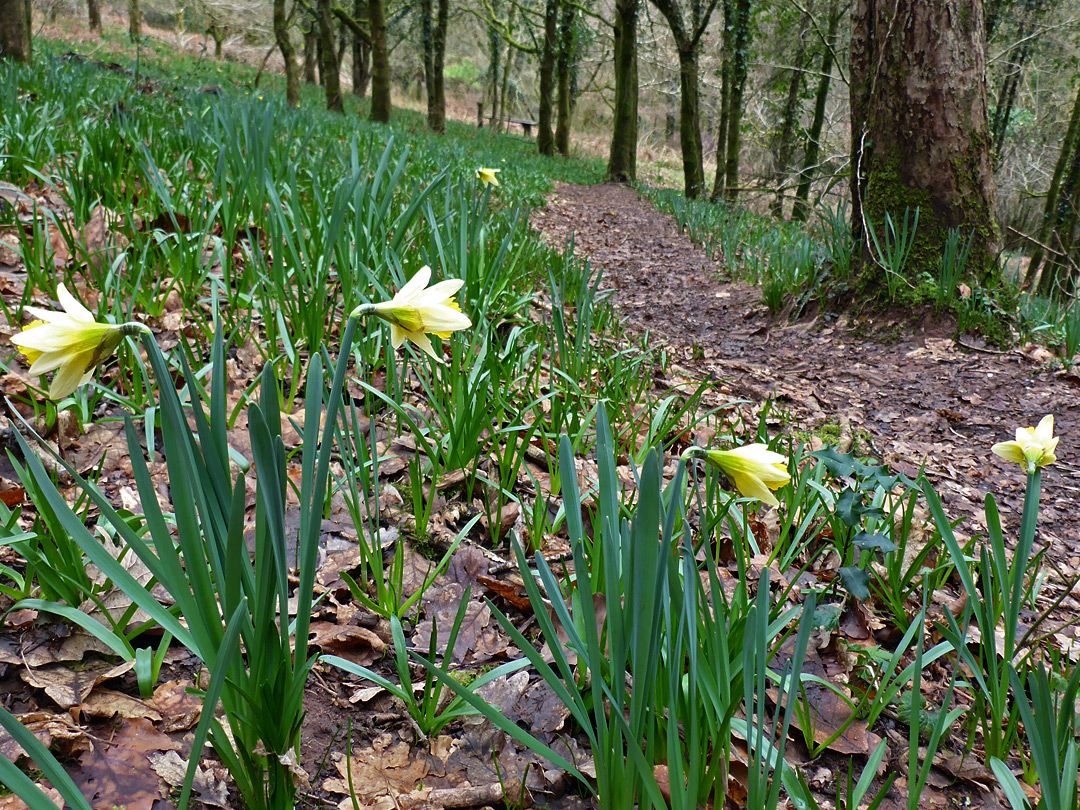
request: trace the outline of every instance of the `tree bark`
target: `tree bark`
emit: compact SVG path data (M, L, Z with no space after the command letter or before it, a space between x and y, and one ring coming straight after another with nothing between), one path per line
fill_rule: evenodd
M809 192L816 169L820 151L820 141L831 82L834 59L834 52L842 11L839 0L834 0L830 15L828 32L822 58L819 83L815 96L815 103L813 116L806 140L803 163L792 213L793 221L806 221L809 215Z
M91 32L96 32L100 33L102 26L100 6L99 0L87 0L89 28Z
M425 83L427 99L427 117L429 129L442 135L445 131L446 113L444 75L445 51L449 11L449 0L438 0L437 15L433 0L422 0L421 7Z
M508 41L503 66L501 86L498 95L498 106L493 111L493 130L504 132L508 129L508 120L507 97L510 77L513 69L513 43ZM515 13L518 7L516 3L509 8L507 29L512 32L514 27Z
M27 21L27 10L28 0L0 0L0 58L25 63L32 63L30 28Z
M738 194L741 147L741 119L743 108L743 101L748 72L750 33L749 19L750 13L750 0L736 0L733 8L734 18L724 20L731 33L731 65L730 76L731 82L725 118L725 142L718 141L717 169L712 196L714 200L721 197L733 203ZM724 150L724 161L719 160L722 146Z
M539 69L539 107L537 145L540 155L554 156L555 144L553 132L553 110L555 83L555 66L557 54L557 48L559 13L559 0L546 0L544 20L544 36Z
M316 71L318 47L318 34L315 21L311 20L308 27L303 30L304 38L303 53L304 79L305 83L312 84L319 83Z
M372 42L371 101L370 120L379 123L389 123L391 112L390 72L385 0L369 0L368 6L370 34Z
M361 98L366 95L370 76L370 65L371 51L369 41L353 30L352 39L352 93ZM357 21L367 18L367 5L365 0L355 0L353 10L354 16Z
M611 180L619 182L630 182L636 179L638 84L638 75L636 53L636 40L638 0L615 0L614 51L615 92L613 128L607 173Z
M320 75L325 92L327 110L340 113L344 112L343 96L341 91L339 70L331 20L330 0L317 0L320 66Z
M856 254L865 284L881 279L881 271L872 258L862 226L869 221L879 233L884 229L885 214L902 215L905 210L920 209L920 220L906 272L911 279L925 273L937 274L939 259L949 228L975 234L969 265L978 280L985 281L1000 242L994 216L994 192L988 120L982 0L939 0L933 4L917 0L854 0L852 11L850 87L853 227L861 253Z
M684 175L684 193L687 198L695 198L701 195L705 185L700 124L699 81L697 63L697 54L696 49L678 50L680 74L680 136Z
M800 111L800 99L807 60L807 40L812 19L812 2L808 2L799 22L796 46L788 89L774 148L773 176L777 186L771 212L776 219L784 219L784 188L793 151L795 123Z
M273 11L273 25L275 40L283 59L286 78L286 100L288 105L292 107L299 107L299 82L295 54L295 49L290 36L288 19L286 11L286 0L274 0Z
M490 100L491 120L490 118L491 128L494 129L498 114L498 96L501 50L501 43L498 29L494 23L488 23L488 40L489 58L487 82L488 88L485 92L489 95ZM499 4L497 0L492 3L495 15L499 13Z
M141 35L141 17L140 0L129 0L129 35L133 40L138 39Z
M684 191L687 198L696 198L703 193L705 182L703 164L700 122L699 82L697 59L700 42L716 4L716 0L711 0L703 9L701 0L691 0L689 5L690 19L686 20L678 0L652 0L652 3L667 21L675 42L679 60L680 74L680 135L684 177Z
M577 7L572 3L563 1L559 31L559 45L557 65L557 81L556 128L555 138L557 151L564 156L569 156L571 127L574 102L574 74L575 70L574 47L574 24Z
M1037 243L1031 257L1026 276L1025 284L1033 283L1045 258L1045 251L1041 245L1050 245L1054 249L1060 248L1060 240L1055 235L1067 211L1068 203L1061 204L1062 189L1067 170L1074 161L1074 157L1080 150L1080 90L1078 90L1068 126L1048 189L1042 222L1037 237Z

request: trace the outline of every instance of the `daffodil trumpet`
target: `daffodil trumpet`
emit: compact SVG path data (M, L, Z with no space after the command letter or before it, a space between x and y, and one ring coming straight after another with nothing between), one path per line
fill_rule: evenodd
M756 499L773 506L778 506L779 502L773 492L790 482L786 457L769 449L765 444L756 443L727 450L712 449L696 446L688 448L682 455L683 460L700 459L708 461L725 474L744 497Z
M114 353L124 337L150 332L149 328L140 323L132 322L118 325L96 322L92 314L61 283L56 293L64 311L60 312L33 307L24 308L36 319L12 337L11 341L31 363L29 373L37 377L57 370L47 394L53 400L62 400L91 379L94 368Z
M391 345L397 350L407 339L439 363L444 362L432 345L429 335L433 334L447 339L453 332L469 328L472 324L471 319L462 313L454 297L463 285L463 281L459 279L447 279L430 286L431 271L429 266L424 266L408 281L390 301L361 304L354 309L350 317L354 319L370 313L391 325Z

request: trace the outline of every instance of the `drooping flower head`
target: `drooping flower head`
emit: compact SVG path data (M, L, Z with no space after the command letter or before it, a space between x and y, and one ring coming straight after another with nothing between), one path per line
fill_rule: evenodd
M94 368L114 352L124 336L150 330L142 324L132 323L117 325L97 323L90 312L60 284L56 293L64 311L59 312L32 307L25 308L35 319L20 332L12 336L11 340L31 362L30 373L35 376L58 370L47 393L52 400L62 399L90 380Z
M477 169L476 174L477 179L485 186L493 186L497 187L500 185L495 175L502 170L500 169L486 168L482 167Z
M428 335L434 334L442 338L448 338L452 332L471 327L472 321L462 313L454 297L464 282L459 279L447 279L428 287L431 275L430 267L424 266L412 277L390 301L374 304L363 304L354 309L353 316L370 313L389 323L391 328L391 344L396 350L407 339L417 346L438 362L443 362L434 349Z
M1053 435L1054 421L1053 415L1047 415L1042 419L1037 427L1016 428L1016 440L994 444L991 449L993 453L1007 460L1020 464L1028 473L1032 473L1035 469L1053 464L1056 460L1055 452L1059 439Z
M769 449L765 444L756 443L727 450L710 449L699 447L688 448L683 454L684 459L698 458L707 460L718 468L728 477L743 496L756 499L773 506L778 506L779 502L772 491L781 488L790 481L786 457Z

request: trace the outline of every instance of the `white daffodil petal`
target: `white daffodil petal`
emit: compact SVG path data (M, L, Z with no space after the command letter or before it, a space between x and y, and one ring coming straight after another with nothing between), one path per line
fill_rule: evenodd
M737 473L733 476L735 486L742 495L760 500L765 503L772 506L779 506L779 501L761 480L757 476L750 474L741 474Z
M423 291L417 298L416 305L421 306L425 304L443 304L446 300L451 298L460 290L464 283L462 279L448 279L438 283Z
M64 285L60 283L57 290L58 299L65 312L75 320L84 323L95 323L93 314L74 297L69 293Z
M412 299L423 292L430 280L431 272L430 267L425 265L415 273L392 300L394 303L401 304L411 303Z
M405 340L408 334L407 332L394 323L390 323L391 333L391 345L395 350L399 348Z
M444 362L435 350L428 335L422 332L415 333L407 333L409 340L440 364Z
M92 375L86 367L92 363L93 357L91 352L68 357L68 361L61 365L51 384L49 391L50 398L55 400L62 399L72 393Z

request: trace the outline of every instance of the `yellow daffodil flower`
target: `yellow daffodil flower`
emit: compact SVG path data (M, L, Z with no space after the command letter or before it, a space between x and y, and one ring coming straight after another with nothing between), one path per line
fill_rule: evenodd
M1020 464L1029 474L1037 468L1053 464L1056 460L1055 452L1059 439L1053 435L1054 419L1053 415L1047 415L1042 419L1037 427L1017 428L1015 440L994 444L991 449L993 453L1007 460Z
M471 327L472 322L460 309L453 296L465 282L459 279L448 279L428 287L432 271L425 265L412 277L390 301L376 304L362 304L353 311L353 317L370 313L389 323L391 328L391 344L396 350L407 339L441 364L443 359L435 352L428 335L434 334L447 339L452 332Z
M725 451L692 446L682 454L684 459L699 458L708 460L730 478L736 488L743 496L756 499L773 506L778 506L779 502L772 491L780 488L790 481L786 457L769 449L765 444L756 443Z
M482 167L477 169L476 174L477 179L483 184L487 186L492 186L499 187L499 182L495 175L502 170L500 169L486 168Z
M124 336L150 331L144 325L136 323L117 325L96 323L90 312L60 284L56 293L64 311L58 312L32 307L25 308L36 319L10 339L31 363L30 374L37 376L58 369L47 394L51 399L59 400L69 395L91 378L94 368L114 352Z

